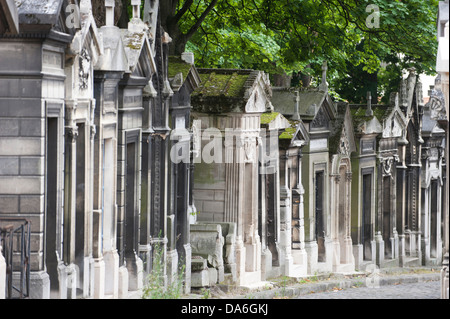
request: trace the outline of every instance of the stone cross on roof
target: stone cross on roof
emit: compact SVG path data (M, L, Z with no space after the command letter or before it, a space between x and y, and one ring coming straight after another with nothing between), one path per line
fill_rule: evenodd
M291 119L294 120L300 120L299 109L300 95L298 89L296 92L294 108L294 113Z
M131 0L132 10L132 14L133 19L140 19L140 10L141 0Z
M114 26L114 13L115 1L113 0L105 0L105 12L106 10L105 17L105 25L108 26Z
M329 90L328 89L328 85L327 80L326 81L328 66L327 68L327 63L326 59L323 63L322 68L322 81L320 85L319 84L319 89L325 91Z
M369 117L369 116L373 116L372 104L371 103L372 98L371 93L369 90L367 93L367 107L365 115Z

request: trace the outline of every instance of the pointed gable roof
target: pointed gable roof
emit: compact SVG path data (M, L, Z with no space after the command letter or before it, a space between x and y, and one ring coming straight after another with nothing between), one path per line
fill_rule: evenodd
M394 137L401 138L402 141L406 141L406 136L405 138L407 124L408 122L403 112L400 108L399 103L399 94L396 92L392 92L390 98L390 103L387 105L373 105L373 112L382 126L382 137L385 138Z
M201 82L200 76L194 64L188 63L178 56L169 56L168 61L168 75L169 81L174 92L178 91L184 84L184 83L189 82L192 89L194 90L198 88Z
M272 92L268 78L262 71L250 70L226 69L197 69L201 80L201 85L193 93L191 97L194 110L200 112L222 113L229 112L262 113L272 108L270 101Z
M336 154L340 154L349 156L352 152L356 151L356 144L355 140L353 119L351 114L349 105L346 103L339 103L337 106L337 112L335 120L331 122L330 134L329 143L329 150L330 156Z
M121 35L124 48L128 63L128 68L132 75L138 77L144 77L150 79L151 75L156 72L156 66L148 38L144 30L140 31L125 29L121 30Z
M96 64L99 58L103 53L103 43L100 38L99 34L92 12L89 7L81 7L79 19L80 19L80 28L76 32L71 43L70 48L71 53L75 55L81 54L83 49L87 50L90 57L94 65Z
M429 102L425 105L423 110L422 127L422 133L424 137L429 136L435 134L443 134L446 132L439 126L439 121L446 118L444 106L445 102L443 92L439 90L433 90L431 94Z
M328 91L317 88L307 88L298 91L299 102L298 107L299 114L303 121L307 122L312 121L315 119L319 112L323 112L331 119L335 119L336 108L335 104L329 95ZM296 100L296 92L299 88L287 88L275 87L273 90L272 104L274 105L275 111L277 111L288 117L294 116Z

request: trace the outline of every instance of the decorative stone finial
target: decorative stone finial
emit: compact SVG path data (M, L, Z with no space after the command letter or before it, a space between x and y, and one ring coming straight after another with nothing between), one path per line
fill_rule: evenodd
M299 107L300 97L298 89L296 92L294 108L294 113L291 119L294 120L300 120L299 111Z
M328 86L327 79L326 81L328 67L327 66L327 62L326 59L323 63L322 68L322 80L320 86L319 84L319 89L324 90L322 91L326 91L328 90Z
M135 19L140 19L140 10L141 0L131 0L132 10L132 18Z
M194 55L192 52L183 52L181 55L181 59L185 62L189 64L194 65L195 60Z
M367 94L367 107L365 115L369 117L369 116L373 116L372 103L371 104L372 96L370 91L368 91Z
M114 26L114 13L115 1L113 0L105 0L105 12L106 10L105 17L105 25L108 26Z

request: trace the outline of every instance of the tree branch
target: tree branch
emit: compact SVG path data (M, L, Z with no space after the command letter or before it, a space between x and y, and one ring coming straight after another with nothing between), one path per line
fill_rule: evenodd
M206 17L214 7L217 4L218 0L212 0L208 6L195 23L186 34L186 37L188 41L195 33L201 25L203 21L204 21Z
M183 5L181 9L177 12L173 18L173 23L177 24L181 18L188 10L192 4L193 4L194 0L186 0Z

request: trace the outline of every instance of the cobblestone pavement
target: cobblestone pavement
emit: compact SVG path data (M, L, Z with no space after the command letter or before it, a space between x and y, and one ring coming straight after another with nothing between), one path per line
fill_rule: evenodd
M348 288L340 289L336 288L330 291L316 293L312 293L295 297L295 299L440 299L440 281L430 281L429 282L405 283L381 286L377 288L362 287L356 288Z

